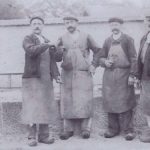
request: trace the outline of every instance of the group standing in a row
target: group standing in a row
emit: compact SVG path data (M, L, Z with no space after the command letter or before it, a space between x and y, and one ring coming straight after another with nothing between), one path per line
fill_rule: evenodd
M49 128L48 126L51 120L50 115L54 113L55 109L53 102L54 102L53 79L55 79L57 83L61 83L61 115L63 119L63 127L64 131L60 134L60 139L65 140L69 139L74 133L74 126L78 120L81 124L81 134L82 138L86 139L90 137L93 112L93 86L92 77L95 73L96 67L100 66L105 68L103 79L103 87L102 89L104 110L108 113L108 130L103 136L107 138L112 138L120 133L121 129L126 140L130 140L134 139L135 135L132 122L133 108L135 108L136 104L134 85L135 81L139 81L142 80L142 90L141 98L143 109L149 123L150 125L150 110L149 112L150 104L150 69L149 65L150 55L150 36L149 32L142 38L140 48L138 59L134 45L134 40L128 35L122 32L121 27L124 22L119 18L113 18L109 19L112 35L105 40L102 48L100 48L90 35L79 30L78 27L78 18L72 16L63 17L67 32L60 37L55 45L42 35L42 31L44 24L44 20L40 17L33 17L30 21L30 25L32 29L32 33L24 38L23 45L25 52L25 64L23 78L23 106L22 115L23 123L29 125L29 133L28 140L30 146L36 146L38 142L49 144L53 143L54 139L49 137ZM150 141L150 138L146 134L141 137L141 141ZM56 62L62 62L61 66L62 70L60 76ZM93 53L93 58L92 63L90 60L90 49Z

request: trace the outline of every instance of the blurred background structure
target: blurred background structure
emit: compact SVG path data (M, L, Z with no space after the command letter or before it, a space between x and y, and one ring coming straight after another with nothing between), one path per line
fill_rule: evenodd
M44 17L48 18L49 17L56 17L58 18L63 16L67 14L72 14L78 16L82 16L87 17L87 16L100 18L103 17L109 17L113 14L114 15L116 14L122 16L120 17L127 16L134 16L134 15L138 16L142 16L144 13L144 9L149 6L150 6L150 1L148 0L31 0L0 0L0 19L17 19L30 17L35 14L38 13Z

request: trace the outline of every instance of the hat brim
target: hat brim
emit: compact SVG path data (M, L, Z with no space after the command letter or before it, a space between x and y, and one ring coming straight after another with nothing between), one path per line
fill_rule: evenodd
M43 18L38 16L34 16L36 17L32 17L30 20L30 24L31 24L33 20L37 19L42 21L43 25L45 23Z

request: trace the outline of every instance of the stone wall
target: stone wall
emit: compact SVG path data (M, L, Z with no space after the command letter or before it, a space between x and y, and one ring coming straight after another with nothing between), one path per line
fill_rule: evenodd
M22 97L21 93L22 81L21 77L23 72L24 64L24 51L22 47L22 43L24 36L31 33L27 20L9 20L7 21L0 21L0 65L0 133L4 134L21 133L24 128L20 121L21 111ZM95 96L94 100L95 106L95 110L93 122L93 133L98 133L102 130L106 129L107 121L107 117L102 107L101 88L102 77L103 73L103 69L99 67L94 78L94 83L95 85L94 90ZM106 37L110 36L110 31L109 26L106 19L86 18L85 19L81 18L80 29L85 32L91 34L100 46L101 47ZM123 27L124 32L129 34L130 36L134 38L137 52L139 48L139 42L141 38L145 32L144 24L142 19L136 18L125 18L125 23ZM53 42L56 42L59 36L61 36L65 31L64 27L61 20L56 19L54 20L47 20L46 23L43 34ZM59 110L59 99L60 95L59 90L60 89L58 84L54 83L55 87L55 96L56 112L51 116L55 117L56 122L54 121L51 126L52 131L57 131L57 134L61 129L61 120ZM142 126L145 122L143 118L139 112L140 109L138 109L138 113L136 115L139 121L135 121L135 126Z

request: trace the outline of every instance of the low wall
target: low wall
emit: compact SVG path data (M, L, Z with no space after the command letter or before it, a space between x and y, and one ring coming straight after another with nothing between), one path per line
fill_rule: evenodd
M9 20L7 21L0 21L0 54L0 88L12 88L21 87L20 81L20 75L23 71L24 67L24 51L22 47L22 42L24 37L32 32L28 25L28 21L26 20ZM92 36L99 45L101 47L102 47L104 40L111 34L108 23L106 21L108 20L100 19L95 19L87 18L85 19L81 19L81 22L79 28L83 31L92 35ZM125 20L127 21L124 23L123 27L123 31L133 37L135 41L135 47L138 52L140 40L143 35L145 31L143 20L134 18L134 19L130 18ZM66 32L65 28L63 25L61 20L57 19L53 20L45 21L47 22L43 32L44 35L53 42L55 43L60 36L65 32ZM102 73L102 69L100 68L99 68L93 80L97 83L95 84L100 84L101 82Z
M21 77L23 72L24 64L24 51L22 47L22 43L24 36L31 33L28 22L27 20L10 20L6 21L0 21L0 82L0 134L9 134L24 133L25 129L23 125L21 124L20 120L21 116L22 98L21 88L22 86L22 81ZM101 90L101 86L103 73L103 69L99 67L96 72L94 79L94 105L95 109L93 123L93 133L102 133L101 131L105 130L107 125L107 116L104 111L102 105ZM92 35L95 40L101 47L105 39L110 35L110 31L109 26L106 19L98 19L88 18L84 19L82 17L79 28L83 31ZM124 32L128 34L135 39L135 46L138 53L139 46L139 42L145 31L144 24L142 19L133 17L134 18L125 18L125 23L123 27ZM56 19L54 20L47 20L46 25L43 32L44 35L53 42L56 42L58 38L66 31L63 25L61 20ZM60 94L59 90L60 88L58 84L54 83L55 90L55 94L56 112L52 115L56 117L56 122L52 122L51 127L51 131L59 133L61 129L61 120L59 110L59 100ZM134 123L136 128L140 128L146 124L140 111L140 106L139 104L135 111Z

